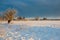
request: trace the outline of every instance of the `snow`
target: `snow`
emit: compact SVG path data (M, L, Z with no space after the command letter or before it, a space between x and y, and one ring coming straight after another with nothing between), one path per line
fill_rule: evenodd
M3 39L10 40L60 40L60 21L13 21L9 24L8 25L7 21L0 21L0 33L3 33L6 32L5 37L4 34L2 35L3 37L0 36L0 40L5 40ZM24 28L25 27L27 29L21 29L21 27ZM2 30L6 30L4 31L2 32ZM55 28L52 28L53 27ZM1 35L2 34L0 34L0 35Z
M55 27L60 28L60 21L13 21L9 24L12 25L19 25L31 27L37 26L39 27L43 26L42 27L48 26L49 27ZM5 24L3 23L7 24L7 21L1 21L0 24Z

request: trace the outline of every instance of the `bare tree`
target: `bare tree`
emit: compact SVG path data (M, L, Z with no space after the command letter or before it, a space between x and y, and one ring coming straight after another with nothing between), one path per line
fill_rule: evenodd
M4 15L5 19L9 20L13 20L14 17L16 13L16 10L14 9L8 9L5 13Z
M14 9L9 9L5 12L4 16L7 21L8 19L8 23L12 22L10 21L13 20L16 13L16 10Z

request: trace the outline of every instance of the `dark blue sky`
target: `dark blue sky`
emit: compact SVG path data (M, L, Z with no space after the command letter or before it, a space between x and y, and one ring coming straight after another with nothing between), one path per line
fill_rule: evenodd
M49 17L54 18L60 18L60 0L0 0L0 13L4 11L9 8L13 8L17 10L18 11L18 15L21 16L30 17L34 17L38 16L43 17L47 17L51 18Z

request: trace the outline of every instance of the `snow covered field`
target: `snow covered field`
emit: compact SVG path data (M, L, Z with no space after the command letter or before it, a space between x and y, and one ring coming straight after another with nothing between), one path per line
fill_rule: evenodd
M9 24L8 25L7 21L0 21L0 40L60 40L60 21L13 21ZM24 27L25 27L25 28L24 29Z
M17 25L21 25L30 26L31 27L36 26L41 27L39 26L46 27L44 26L55 27L60 28L60 21L13 21L9 24L13 25L13 24ZM7 21L0 21L0 24L7 24Z

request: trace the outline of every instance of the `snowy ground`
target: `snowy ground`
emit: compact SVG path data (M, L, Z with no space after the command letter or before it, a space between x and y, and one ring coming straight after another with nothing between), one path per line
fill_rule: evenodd
M31 27L36 26L41 27L39 26L45 27L43 26L55 27L60 28L60 21L13 21L9 24L14 25L12 24L17 25L21 25L30 26ZM4 24L5 23L6 25L7 21L0 21L0 24Z
M8 25L7 21L0 21L0 40L60 40L60 21L13 21L9 24Z

